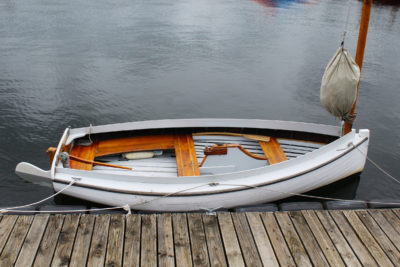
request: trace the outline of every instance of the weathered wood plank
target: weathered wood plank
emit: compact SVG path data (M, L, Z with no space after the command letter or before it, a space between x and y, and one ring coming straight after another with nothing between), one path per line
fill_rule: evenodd
M390 240L375 221L366 210L361 210L359 211L355 211L355 212L377 242L381 247L392 262L394 264L400 263L400 254L399 252Z
M397 219L392 216L397 217L389 210L370 210L368 211L381 228L396 247L400 252L400 233L396 231L395 227L399 225L400 225L400 223L396 221Z
M296 266L296 265L283 236L279 226L273 212L269 212L265 213L260 213L264 225L266 229L275 252L278 260L281 266Z
M60 233L52 263L51 265L55 267L68 266L70 261L70 257L72 252L73 245L75 238L80 218L80 214L67 214L64 219L64 223Z
M315 211L306 210L301 212L302 213L315 238L323 252L327 260L331 266L345 266L345 265L340 255L332 241L323 227L321 223L315 213Z
M381 213L385 216L388 221L399 234L400 234L400 221L399 217L396 216L397 213L396 210L382 210Z
M190 240L192 253L193 265L196 266L210 266L209 261L206 241L204 229L201 214L197 213L187 213L188 224L190 236Z
M26 237L20 252L16 262L14 266L22 266L20 267L32 266L32 264L35 259L36 254L41 240L43 235L49 219L49 215L42 214L38 215L35 215L32 223L28 233Z
M51 262L56 246L57 242L62 226L64 219L64 215L52 215L49 219L48 223L37 253L33 266L36 267L50 266Z
M124 256L124 266L139 266L140 262L140 250L141 228L141 219L140 215L134 214L126 215L126 229L125 233Z
M217 217L214 215L209 215L203 214L202 216L204 228L207 244L210 262L211 267L223 267L227 266L226 260L223 247L221 236L219 229Z
M190 244L187 223L187 219L185 214L177 213L172 215L173 222L173 226L174 242L175 252L176 266L192 266L192 262Z
M393 266L391 262L388 258L385 253L365 226L355 212L356 211L347 210L342 212L345 216L363 243L367 248L376 261L380 266Z
M184 135L176 135L174 139L175 152L177 165L178 176L199 176L200 174L196 153L192 136L191 134L186 134Z
M334 220L353 250L356 254L363 265L376 266L378 265L367 249L360 240L349 223L344 216L342 212L337 210L328 211Z
M93 230L94 222L95 217L93 215L83 214L82 213L78 227L78 230L76 235L74 244L72 254L70 261L70 266L82 266L86 265L88 256L91 239Z
M275 215L280 226L289 248L291 251L296 263L301 266L312 266L310 259L303 245L302 244L300 239L296 232L296 231L289 217L289 214L285 212L277 213Z
M5 218L1 220L0 225L0 256L2 252L4 247L13 228L18 217L17 215L8 215L3 217Z
M275 256L272 246L267 233L262 222L259 212L248 212L246 214L250 228L260 256L262 262L264 266L279 266L278 260Z
M114 267L122 266L123 245L124 243L125 221L125 215L121 214L112 214L110 217L109 231L108 236L107 249L105 263L106 266L116 266Z
M336 248L342 257L346 265L351 266L361 266L360 262L356 256L340 230L335 223L328 211L317 211L315 213L320 220L323 226L330 237Z
M226 255L228 262L229 266L245 266L237 237L230 213L223 212L218 214L218 219L219 223Z
M141 266L157 266L157 235L156 218L154 213L149 215L142 215L142 225L141 248Z
M172 228L172 219L171 214L162 214L157 216L157 222L158 230L157 228L158 244L158 266L175 266L174 255L173 233Z
M231 214L234 224L234 225L239 242L244 259L247 266L262 266L262 262L259 255L256 245L249 227L245 213L233 213Z
M24 240L33 220L33 216L19 216L10 235L8 241L4 247L2 252L0 256L0 263L4 266L10 266L14 265L19 253L22 246ZM4 223L4 220L1 221Z
M95 215L94 218L95 219L94 224L94 228L88 258L87 266L91 267L104 266L106 250L107 246L109 227L110 221L110 214L103 214L101 215Z
M294 212L289 212L289 217L290 217L305 248L314 266L327 266L328 263L318 243L314 237L312 232L307 224L306 220L302 215L300 211Z
M270 137L270 141L268 142L261 141L259 142L262 149L265 155L268 159L268 161L270 165L278 163L287 160L287 158L285 154L277 140L276 137Z

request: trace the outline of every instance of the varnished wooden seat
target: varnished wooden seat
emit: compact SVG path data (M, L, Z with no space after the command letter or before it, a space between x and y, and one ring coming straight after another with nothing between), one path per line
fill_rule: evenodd
M288 160L285 154L277 140L276 137L270 137L270 141L269 142L259 141L260 145L263 150L264 153L268 159L268 161L270 165L278 163L284 161Z

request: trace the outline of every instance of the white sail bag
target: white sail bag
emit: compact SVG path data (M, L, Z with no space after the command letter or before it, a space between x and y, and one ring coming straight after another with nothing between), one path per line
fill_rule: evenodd
M360 69L351 56L348 51L341 46L337 51L326 67L322 80L320 92L320 96L321 102L325 109L334 116L345 120L348 117L357 96L357 87L360 77Z

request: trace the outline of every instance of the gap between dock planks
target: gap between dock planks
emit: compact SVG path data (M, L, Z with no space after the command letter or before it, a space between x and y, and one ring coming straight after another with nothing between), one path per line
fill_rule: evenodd
M156 266L328 266L398 266L400 259L400 210L396 209L377 210L316 211L235 213L223 212L213 215L198 213L132 214L133 215L115 214L89 215L85 214L19 216L15 215L0 215L0 266Z

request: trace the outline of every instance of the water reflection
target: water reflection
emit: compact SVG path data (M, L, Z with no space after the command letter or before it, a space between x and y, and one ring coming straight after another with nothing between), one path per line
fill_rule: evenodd
M373 0L373 4L378 5L385 5L396 6L400 6L400 1L396 0ZM363 0L358 0L361 1Z
M287 8L294 4L315 4L320 2L320 0L252 0L264 6L272 8Z

